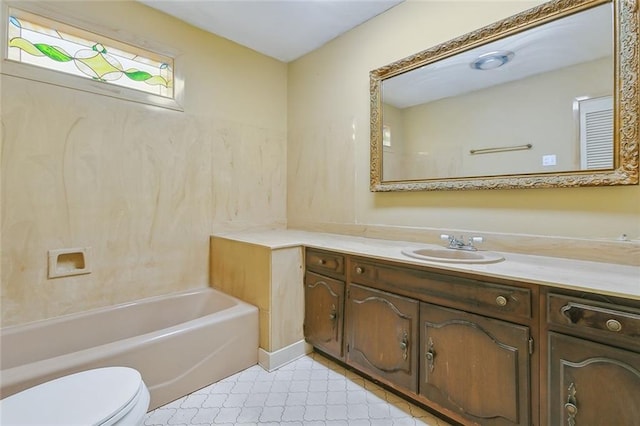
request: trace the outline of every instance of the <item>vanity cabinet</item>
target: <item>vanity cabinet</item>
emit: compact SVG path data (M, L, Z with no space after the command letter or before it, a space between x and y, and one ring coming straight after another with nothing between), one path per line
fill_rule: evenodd
M347 299L345 339L347 344L346 363L402 391L408 396L464 424L509 425L528 425L533 423L531 370L533 343L531 328L535 318L533 302L538 294L532 287L500 280L490 281L463 274L447 274L429 268L349 256L347 261Z
M530 425L530 349L531 340L529 327L422 302L420 309L421 334L420 339L420 394L429 400L482 424L491 425Z
M640 301L609 297L468 273L318 250L307 248L305 284L305 333L307 341L322 351L412 400L464 425L596 426L601 425L639 426L640 413Z
M304 279L305 297L304 334L307 342L330 355L342 360L344 355L343 346L344 309L345 284L343 279L344 271L344 257L333 253L311 250L306 250L306 270Z
M347 306L346 310L347 322L346 329L347 363L371 376L392 385L396 385L415 393L417 389L417 344L419 305L418 301L386 292L369 288L356 284L350 283L348 287Z
M611 425L628 426L637 425L640 420L640 317L639 303L621 300L611 303L607 300L591 300L576 294L564 294L550 293L547 297L548 347L549 373L548 400L549 424L570 426L591 425Z

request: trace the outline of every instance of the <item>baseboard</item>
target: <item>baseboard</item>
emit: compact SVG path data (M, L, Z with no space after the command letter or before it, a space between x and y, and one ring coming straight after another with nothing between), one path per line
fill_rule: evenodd
M297 359L311 352L312 352L312 345L307 344L303 339L288 346L273 352L269 352L261 348L258 349L258 364L268 371L272 371L277 369L288 363Z

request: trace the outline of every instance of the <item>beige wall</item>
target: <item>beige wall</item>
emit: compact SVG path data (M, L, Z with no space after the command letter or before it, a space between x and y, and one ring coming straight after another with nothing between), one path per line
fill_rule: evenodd
M337 224L390 225L484 232L510 233L568 237L614 239L624 233L635 239L640 238L640 187L568 188L559 189L455 191L403 193L369 193L369 71L538 4L541 1L469 1L413 1L409 0L289 65L288 122L289 133L288 156L288 226L320 229Z
M59 13L107 28L117 28L120 37L150 40L179 52L177 67L181 67L186 80L183 113L2 75L2 325L25 322L159 294L208 285L209 237L216 230L257 226L286 226L286 65L228 41L196 29L134 1L110 2L72 2L46 3ZM66 278L47 279L47 251L55 248L92 247L93 273Z

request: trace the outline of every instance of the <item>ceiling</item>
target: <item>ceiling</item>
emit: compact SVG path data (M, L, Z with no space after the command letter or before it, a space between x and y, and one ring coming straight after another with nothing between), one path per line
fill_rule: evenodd
M608 3L545 24L541 26L474 48L384 81L383 86L385 102L399 108L405 108L444 98L455 96L535 75L599 59L613 57L613 28L612 5ZM514 53L513 60L502 67L488 71L478 71L469 66L479 55L499 51L509 51Z
M400 3L405 0L138 0L139 2L178 18L192 25L230 40L284 62L290 62L322 46L333 39Z

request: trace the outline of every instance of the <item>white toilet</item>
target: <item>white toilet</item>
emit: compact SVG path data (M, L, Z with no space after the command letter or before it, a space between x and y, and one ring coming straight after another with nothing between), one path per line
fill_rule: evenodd
M116 425L121 426L142 425L149 405L150 397L149 392L139 372L134 369L126 367L108 367L85 371L56 379L28 389L0 400L0 424L9 426L20 425L46 426L50 425L81 426L95 425L106 426Z

